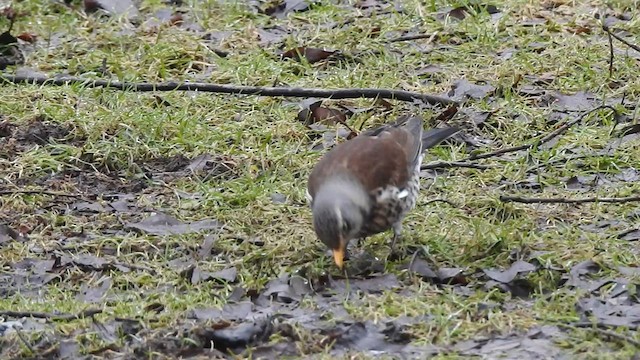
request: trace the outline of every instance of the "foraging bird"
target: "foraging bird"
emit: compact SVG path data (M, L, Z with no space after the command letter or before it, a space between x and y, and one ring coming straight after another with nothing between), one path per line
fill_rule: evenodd
M423 132L423 120L419 117L401 117L393 124L387 125L365 132L354 138L338 145L325 154L314 168L308 179L307 197L312 207L314 229L320 240L332 250L335 263L338 267L342 268L348 242L354 238L364 238L393 228L392 248L400 234L404 216L415 206L419 189L419 174L424 150L432 147L457 132L456 128L435 129Z

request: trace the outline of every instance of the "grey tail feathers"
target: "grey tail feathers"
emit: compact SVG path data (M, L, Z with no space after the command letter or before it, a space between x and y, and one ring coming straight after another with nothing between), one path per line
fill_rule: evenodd
M422 138L424 138L423 127L423 119L420 117L414 116L402 121L404 122L400 125L403 127L409 132L412 134L421 134Z
M424 131L421 138L422 142L422 147L423 151L430 148L435 146L444 140L448 138L461 130L452 126L447 128L438 128Z

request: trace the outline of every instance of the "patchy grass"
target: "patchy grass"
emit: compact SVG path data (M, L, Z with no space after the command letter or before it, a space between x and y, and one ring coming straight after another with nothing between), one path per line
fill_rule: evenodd
M313 232L304 194L308 172L323 153L310 150L315 135L296 119L298 99L221 95L192 92L138 93L68 86L60 87L4 84L0 89L0 119L11 126L11 134L0 137L0 221L29 238L1 242L0 310L74 314L91 307L103 310L94 320L54 321L46 337L30 331L26 340L6 340L6 356L36 356L52 349L61 352L60 338L74 339L81 354L137 351L142 354L187 355L188 341L175 348L157 346L151 341L171 331L211 326L211 322L185 320L186 315L198 308L220 308L239 286L253 299L281 275L298 275L317 285L341 277ZM450 122L464 128L463 136L432 151L426 160L461 161L470 155L527 143L556 129L559 123L580 113L552 105L550 95L583 92L598 100L616 105L623 122L634 122L638 88L636 54L617 41L613 78L609 78L609 42L594 14L616 17L632 10L625 2L593 1L583 5L560 2L505 1L493 15L481 10L460 20L444 18L446 2L402 1L402 11L377 12L324 0L305 12L293 12L281 20L257 13L249 4L220 1L184 2L185 23L200 25L202 32L169 25L155 30L145 22L166 5L159 1L142 1L140 25L133 26L124 17L92 15L54 3L26 0L12 5L20 14L11 33L29 32L39 36L35 45L24 45L27 67L46 73L139 82L198 81L244 85L330 88L381 87L439 94L449 91L459 79L495 87L487 96L468 100ZM363 282L387 273L398 276L394 287L339 293L329 306L312 294L298 303L308 313L323 313L335 326L346 320L382 324L403 317L414 319L404 325L412 345L443 358L470 355L461 343L506 338L548 325L584 323L589 312L575 308L583 299L607 299L621 283L619 266L636 267L640 259L635 243L618 238L621 232L639 227L637 204L533 204L501 203L500 195L551 197L631 196L638 193L640 150L637 136L619 137L611 111L601 110L544 146L475 162L491 167L485 170L462 168L425 172L424 190L416 208L407 218L401 247L408 255L399 259L389 257L389 233L362 241L358 248L383 265ZM554 343L558 351L574 356L595 357L606 351L613 357L627 358L636 353L633 345L594 329L573 327ZM283 339L296 339L297 353L335 356L340 336L317 331L302 320L262 341L275 347ZM187 223L213 217L225 225L220 231L157 236L132 231L126 225L146 218L159 211ZM536 271L523 276L529 287L523 299L492 286L483 269L506 269L518 258L536 264ZM432 127L440 124L434 118L443 111L394 101L390 112L379 106L351 117L349 123L370 127L410 111L421 113ZM313 63L279 60L277 52L301 45L341 50L346 56L342 61ZM450 285L426 281L406 271L406 263L417 250L433 269L459 268L463 273ZM565 284L570 268L591 259L603 268L594 277L614 282L590 294L589 287ZM190 269L179 262L189 258L199 271L214 273L234 266L239 271L234 281L191 281ZM211 154L216 171L178 175L172 164L183 162L180 169L202 154ZM40 273L27 266L28 277L19 272L23 259L56 260L51 269ZM115 319L135 319L144 332L103 330L98 324L113 326ZM291 32L270 44L261 43L261 35L275 25ZM64 261L64 257L91 255L122 267ZM436 32L434 39L388 42L399 35ZM638 37L637 17L611 25ZM370 99L327 102L361 108L375 105ZM215 236L212 254L197 255L207 236ZM127 200L128 211L103 210L119 198ZM10 191L38 189L80 197ZM486 110L492 113L486 121L474 124L474 116ZM368 351L347 346L350 355L372 356ZM152 339L134 346L126 334ZM86 293L102 286L110 279L104 292L93 298ZM438 72L426 74L419 69L437 64ZM637 276L624 276L632 293ZM103 208L78 210L83 201ZM57 276L45 282L32 274ZM570 97L568 107L585 103ZM217 39L218 31L228 31L228 37ZM616 330L633 341L640 337ZM427 202L442 197L452 203ZM258 358L261 347L248 350ZM221 58L213 50L229 52ZM107 74L100 73L104 61Z

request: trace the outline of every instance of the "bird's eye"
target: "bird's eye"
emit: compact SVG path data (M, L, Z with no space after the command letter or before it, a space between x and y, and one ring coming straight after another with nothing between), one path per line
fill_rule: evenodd
M342 223L342 232L344 233L348 233L350 230L350 224L346 221Z

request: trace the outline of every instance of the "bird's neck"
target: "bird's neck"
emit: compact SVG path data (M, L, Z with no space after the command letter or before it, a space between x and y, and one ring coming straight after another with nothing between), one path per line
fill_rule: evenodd
M325 180L318 192L317 198L326 199L336 203L343 201L349 201L355 203L359 207L368 209L370 205L370 197L364 188L364 187L358 180L348 176L339 175L331 177Z

